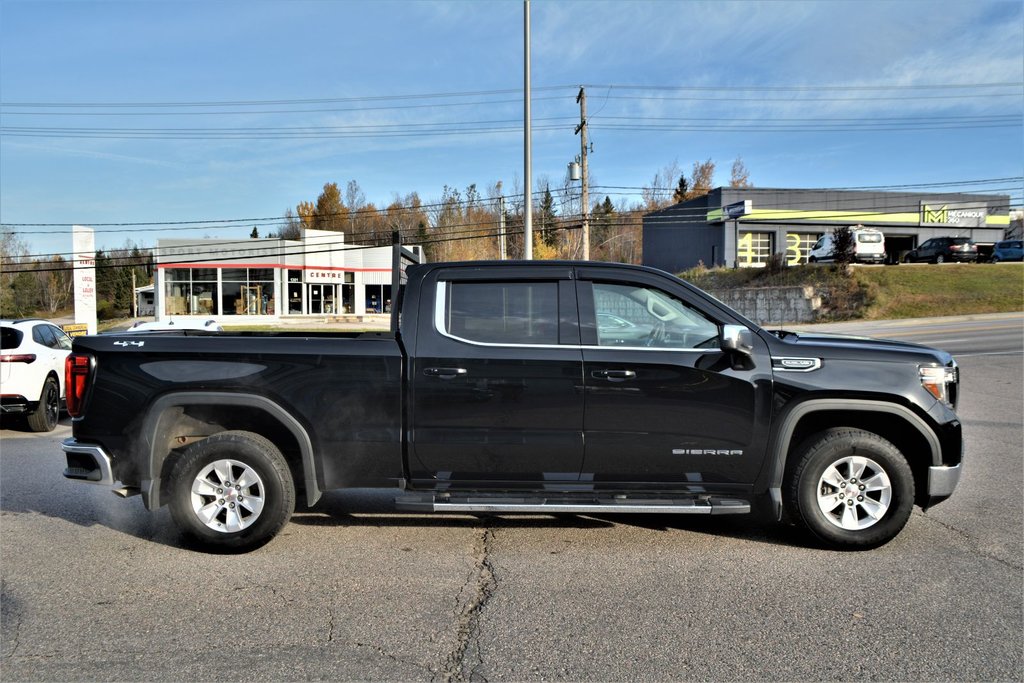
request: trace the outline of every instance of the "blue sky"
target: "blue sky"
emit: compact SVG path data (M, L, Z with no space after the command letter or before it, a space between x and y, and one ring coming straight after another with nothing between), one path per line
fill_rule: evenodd
M358 182L367 200L380 206L415 190L426 203L439 198L444 186L485 188L501 180L507 191L522 179L523 3L517 0L481 2L233 1L190 2L0 1L0 224L84 224L194 221L279 216L302 200L314 201L325 182ZM577 86L587 84L593 186L640 189L673 162L687 172L694 161L712 158L717 164L716 184L728 184L731 161L741 155L755 185L763 187L836 187L891 186L1014 177L1024 175L1024 3L982 0L943 2L532 2L533 178L561 185L567 164L579 152ZM34 254L69 251L70 229L14 226ZM141 227L97 228L97 246L152 245L165 233ZM175 231L173 237L246 237L251 227ZM1020 180L984 185L1024 203ZM596 188L592 194L630 202L639 192Z

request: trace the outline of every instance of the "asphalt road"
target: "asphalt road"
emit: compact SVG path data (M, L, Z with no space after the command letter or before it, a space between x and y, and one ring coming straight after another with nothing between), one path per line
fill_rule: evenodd
M967 320L847 325L842 331L920 340L947 339L962 368L962 415L967 443L965 473L955 497L925 513L917 509L900 537L874 552L843 553L817 549L795 530L744 518L708 519L622 516L442 517L394 513L390 496L362 491L330 494L322 508L296 515L277 540L247 556L212 555L182 547L165 510L148 514L138 498L120 500L105 490L64 481L59 443L70 431L65 421L54 434L36 435L9 428L0 431L0 676L1 680L692 680L1023 680L1024 676L1024 550L1022 395L1024 316Z

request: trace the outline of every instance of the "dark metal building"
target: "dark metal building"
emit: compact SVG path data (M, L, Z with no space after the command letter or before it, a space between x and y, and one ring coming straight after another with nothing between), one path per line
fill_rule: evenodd
M762 267L773 253L785 254L788 264L806 263L808 252L818 238L840 226L862 225L879 229L885 234L887 262L898 262L904 254L929 238L943 236L970 236L983 254L1002 238L1009 226L1009 196L950 193L927 193L747 188L717 188L704 195L643 216L643 264L675 273L701 264L749 267Z

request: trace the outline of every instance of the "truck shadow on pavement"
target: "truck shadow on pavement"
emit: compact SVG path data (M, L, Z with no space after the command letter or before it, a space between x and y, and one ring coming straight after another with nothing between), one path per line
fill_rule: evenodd
M393 491L353 491L328 492L314 507L298 510L291 520L291 524L314 527L401 527L418 528L441 527L481 527L516 529L597 529L625 526L656 532L683 532L766 544L807 548L814 545L813 541L799 529L779 523L764 522L753 516L725 516L653 514L593 514L553 513L506 514L502 513L420 513L396 509Z

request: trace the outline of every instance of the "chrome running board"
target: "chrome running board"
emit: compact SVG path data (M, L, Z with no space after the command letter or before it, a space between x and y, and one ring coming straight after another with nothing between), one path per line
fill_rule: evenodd
M405 511L463 513L618 514L750 514L751 508L749 501L711 496L698 498L663 499L604 497L591 499L571 498L553 498L474 495L458 497L453 495L449 496L417 495L413 494L396 497L396 508Z

